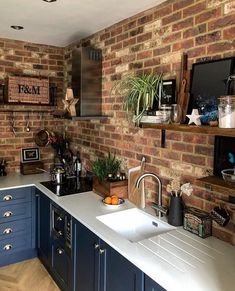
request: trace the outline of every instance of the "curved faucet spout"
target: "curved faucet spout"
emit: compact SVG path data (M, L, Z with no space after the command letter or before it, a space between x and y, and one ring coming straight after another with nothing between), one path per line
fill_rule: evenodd
M160 179L156 174L152 173L145 173L141 175L136 182L136 187L139 188L140 184L141 181L146 177L153 177L158 183L158 205L159 207L162 206L162 183ZM162 212L158 211L159 218L161 217L161 213ZM142 195L144 195L143 193ZM143 196L142 198L144 198Z

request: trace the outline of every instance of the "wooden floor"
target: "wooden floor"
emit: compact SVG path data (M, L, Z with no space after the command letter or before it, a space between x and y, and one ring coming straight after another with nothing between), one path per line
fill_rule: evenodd
M25 261L0 268L0 291L58 291L60 290L39 260L39 259L35 258L30 260Z

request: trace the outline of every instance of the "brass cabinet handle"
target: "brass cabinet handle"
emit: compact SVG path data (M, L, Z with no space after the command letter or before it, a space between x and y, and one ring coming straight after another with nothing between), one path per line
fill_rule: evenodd
M3 249L3 250L7 251L12 249L13 246L10 244L8 244L4 246Z
M58 248L57 251L59 255L62 255L64 252L65 251L61 248Z
M99 252L100 255L102 255L105 251L106 250L100 249Z
M9 201L13 199L14 198L10 195L7 195L3 197L3 201Z
M62 221L62 219L59 215L57 218L57 221Z
M9 217L13 215L13 212L9 211L7 211L2 215L5 217Z
M63 236L63 232L62 231L58 231L59 236Z
M9 234L13 232L14 231L10 228L6 228L3 232L3 234Z

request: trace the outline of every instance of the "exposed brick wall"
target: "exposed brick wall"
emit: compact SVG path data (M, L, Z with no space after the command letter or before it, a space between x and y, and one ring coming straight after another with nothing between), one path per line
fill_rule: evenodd
M58 94L58 104L60 104L60 100L63 92L64 64L64 49L45 45L41 45L5 39L0 39L0 82L5 83L8 75L32 76L38 77L42 76L49 77L50 82L54 84L57 88ZM38 113L31 112L29 116L31 132L26 132L26 126L28 118L28 113L16 112L14 114L16 132L16 136L12 133L10 124L13 114L9 113L0 112L0 159L4 158L7 162L7 172L19 171L19 168L21 148L30 147L35 147L34 136L41 128L45 127L49 129L54 129L61 125L61 121L54 120L50 113L44 113L42 116ZM37 110L50 110L51 106L41 106L29 105L25 106L21 105L17 106L13 105L9 106L0 105L0 110L5 109L13 109L18 110L22 109ZM53 159L53 149L49 146L40 149L42 159L48 168Z
M169 1L110 27L84 40L82 44L90 44L103 49L103 113L111 116L105 121L75 122L65 121L65 125L74 138L74 146L81 150L85 168L90 168L90 160L94 160L96 156L110 151L115 153L122 159L125 170L140 163L141 157L146 155L147 161L146 170L159 174L163 181L164 189L164 204L168 203L169 197L165 190L166 185L170 178L180 175L183 182L188 181L194 182L196 178L201 177L212 171L213 163L214 136L166 131L166 148L160 148L160 130L136 128L128 124L125 113L122 109L123 97L116 94L111 95L110 91L115 81L121 79L126 73L139 71L159 73L164 72L166 78L178 76L182 52L187 52L189 59L189 69L193 63L204 60L216 59L235 55L235 1L210 0L206 1L191 0ZM228 200L227 195L206 192L204 189L194 186L194 192L192 196L184 199L186 204L210 211L214 206L223 200ZM218 237L235 245L235 218L234 205L227 203L233 221L226 228L222 228L213 223L213 234ZM70 84L71 70L71 50L73 46L69 46L65 51L66 70L65 77L66 84ZM156 199L156 185L149 180L147 184L149 201Z

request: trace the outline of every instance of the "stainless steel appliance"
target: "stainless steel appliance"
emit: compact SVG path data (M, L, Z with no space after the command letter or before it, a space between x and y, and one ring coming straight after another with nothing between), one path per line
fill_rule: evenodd
M102 116L102 93L101 95L102 87L102 50L90 47L80 47L74 49L72 53L72 86L74 97L80 99L76 105L76 111L77 116L89 117L90 116Z

